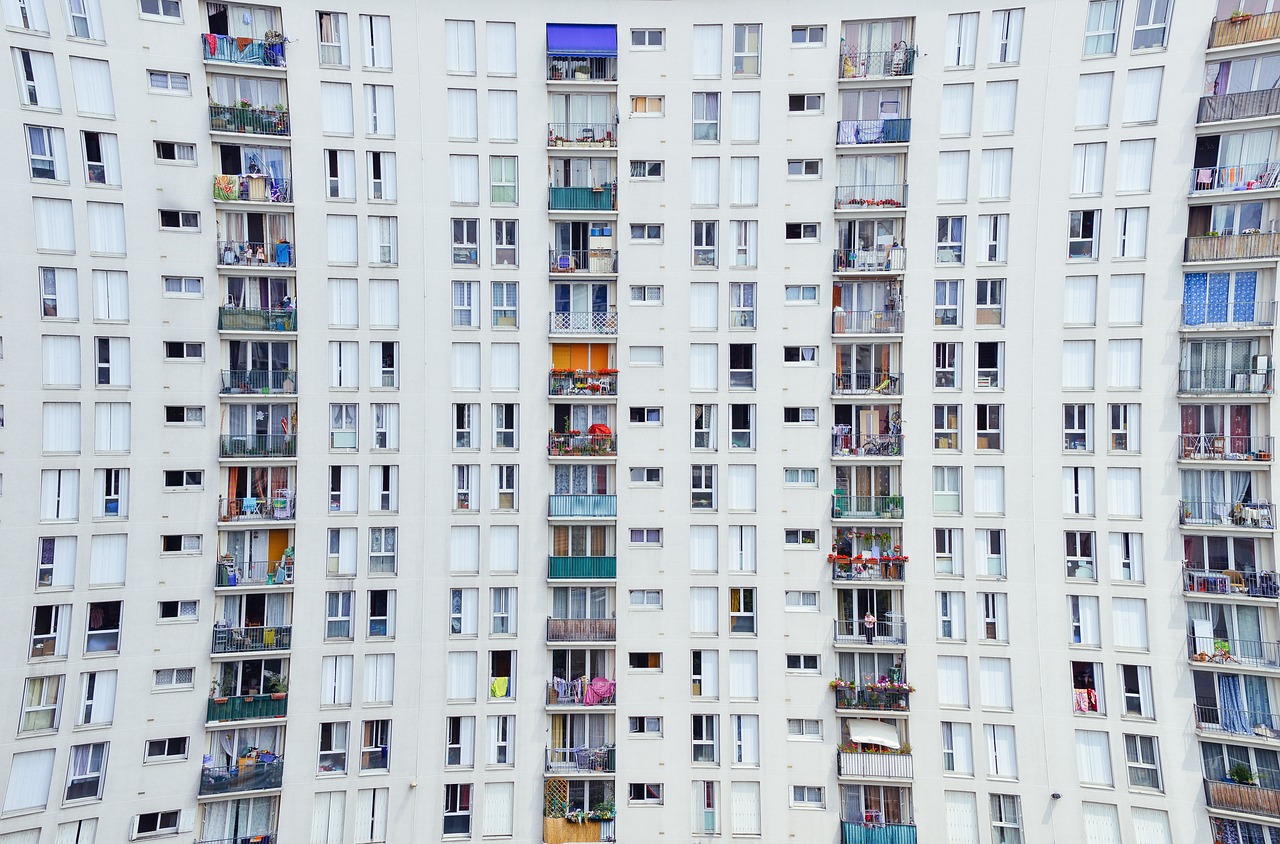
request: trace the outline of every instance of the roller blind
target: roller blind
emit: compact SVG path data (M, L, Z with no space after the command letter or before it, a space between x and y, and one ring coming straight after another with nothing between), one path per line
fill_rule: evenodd
M1004 490L1004 468L997 466L980 466L973 469L974 484L974 514L984 515L1003 514L1005 509Z
M979 844L978 824L976 795L972 793L947 791L944 795L944 801L948 844Z
M486 22L486 31L488 48L486 56L490 76L513 76L517 74L516 53L516 24L508 22ZM462 23L455 21L451 23Z
M488 132L491 141L516 141L518 137L518 103L516 91L492 90L487 93L489 109L489 121Z
M491 364L491 390L503 390L518 391L520 382L519 373L520 359L518 343L493 343L490 348Z
M692 51L693 77L719 77L722 72L722 26L716 25L694 25Z
M692 571L709 572L718 572L718 527L713 525L694 525L689 528L689 539L690 567Z
M760 92L732 92L730 102L730 141L737 143L758 143L760 139Z
M1011 662L1006 658L980 657L979 662L980 698L983 706L987 708L1004 709L1013 709Z
M391 17L380 15L361 15L362 30L364 49L364 66L368 68L390 69L393 65L391 30Z
M1076 730L1075 734L1079 780L1083 784L1112 786L1113 780L1108 733L1101 731Z
M1121 844L1122 840L1116 805L1084 802L1081 807L1085 839L1085 844Z
M346 792L341 791L323 792L315 794L310 844L342 844L344 832L345 802Z
M956 135L970 135L972 125L972 107L974 87L969 83L943 85L940 107L940 132L941 136Z
M1131 812L1135 833L1134 844L1172 844L1172 836L1168 813L1161 810L1137 807L1132 807Z
M479 161L478 156L466 155L450 155L451 195L450 201L454 204L469 205L475 205L479 203Z
M1106 144L1102 143L1074 144L1073 151L1072 178L1070 188L1071 194L1100 194L1103 190Z
M751 525L730 526L731 547L730 549L733 571L756 572L756 525Z
M1011 190L1012 170L1012 148L1006 148L981 150L980 199L1009 199Z
M364 92L367 126L367 132L372 135L391 136L395 135L395 117L394 90L392 86L386 85L364 85Z
M1082 74L1079 78L1076 111L1076 128L1107 126L1109 120L1113 73L1097 73L1095 74Z
M327 215L327 258L329 263L355 264L358 259L358 230L357 217L353 215Z
M694 634L714 635L718 634L718 591L716 587L690 587L690 632Z
M690 390L718 390L718 346L714 344L690 344ZM705 285L714 290L715 285Z
M758 204L759 198L759 158L753 157L735 157L730 159L731 165L731 204L743 206L754 206Z
M1014 726L1008 725L989 725L984 725L984 731L988 747L988 775L995 777L1017 778L1016 734Z
M738 650L731 650L729 654L729 694L731 699L756 700L759 696L758 663L758 655L756 651Z
M44 452L61 453L76 453L80 452L81 424L81 404L74 402L53 402L43 404L43 429L42 448Z
M715 157L703 157L691 159L691 204L698 206L717 206L719 202L719 185L720 159Z
M81 382L80 367L80 353L79 338L74 336L43 336L42 341L43 369L43 382L45 386L79 386Z
M451 527L450 566L450 571L454 573L473 573L479 571L479 527L471 525L456 525Z
M979 15L976 13L950 14L947 19L946 44L946 51L944 55L944 67L972 67L976 60L976 41Z
M325 134L352 135L354 131L351 85L345 83L321 82L322 130Z
M489 540L489 572L508 572L513 573L518 571L519 555L519 527L515 525L494 525L490 527Z
M72 56L70 62L78 112L82 114L103 117L115 117L115 109L109 63L105 61Z
M955 706L968 708L969 704L967 658L962 656L938 656L938 695L939 703L946 706Z
M483 828L485 836L512 836L514 828L514 783L508 782L484 784Z
M453 369L453 381L452 385L454 390L480 390L480 343L453 343L452 347Z
M364 704L390 704L394 698L394 654L371 654L365 656L364 677Z
M5 25L18 29L24 29L34 32L48 33L48 20L42 0L28 0L22 3L17 0L4 0L0 5L3 9ZM25 9L27 21L24 26L23 13Z
M1149 192L1151 188L1155 139L1121 140L1119 147L1115 188L1117 192Z
M728 467L728 510L755 511L756 507L756 465L735 464Z
M731 822L733 835L759 835L761 831L761 815L760 782L733 782L731 788Z
M1064 389L1092 389L1094 385L1094 341L1063 341L1063 362L1062 381Z
M1014 132L1017 92L1017 80L987 82L985 89L984 101L984 132L988 134L1001 134Z
M1146 650L1149 646L1146 607L1146 600L1138 598L1112 598L1111 605L1114 645L1120 647Z
M3 811L8 812L30 809L43 809L48 802L55 752L53 748L48 749L14 753L9 764L9 780L4 803Z
M477 652L449 652L447 662L447 700L476 700L477 671Z
M967 200L969 151L947 151L938 153L938 202Z
M398 281L394 279L371 279L369 283L370 311L370 328L397 328L399 324L398 297Z
M1123 123L1151 123L1157 121L1162 85L1163 67L1152 67L1129 70L1126 79L1126 87L1122 119Z
M89 586L118 586L126 584L127 550L127 534L110 534L106 535L95 535L91 538L90 553Z
M1124 324L1138 324L1142 323L1144 275L1140 274L1124 274L1122 275L1111 275L1109 283L1109 298L1108 321L1111 325Z
M1063 494L1063 512L1067 514L1092 515L1096 513L1094 494L1094 467L1074 467L1063 467L1062 472Z
M94 289L94 316L95 320L124 321L129 320L129 299L128 276L127 272L117 271L92 270L92 278Z
M475 75L476 69L475 22L470 20L445 20L445 52L446 72L451 73ZM514 48L514 26L512 26L512 44ZM514 62L514 49L512 59Z
M1138 389L1141 385L1141 361L1142 341L1137 339L1108 340L1108 355L1109 359L1108 386L1114 389Z
M719 287L716 283L696 282L689 285L690 303L690 328L699 329L714 329L718 327L718 295Z
M1096 320L1096 296L1097 276L1069 276L1065 279L1064 290L1064 312L1063 319L1064 325L1093 325Z
M124 255L127 251L124 205L117 203L87 202L86 207L89 230L90 253Z
M1141 477L1139 468L1108 468L1108 510L1110 515L1114 517L1141 518Z
M35 229L35 245L37 249L64 252L74 252L76 248L73 221L72 204L70 200L32 197Z
M476 89L447 89L448 130L450 139L457 140L474 140L478 139L477 93Z

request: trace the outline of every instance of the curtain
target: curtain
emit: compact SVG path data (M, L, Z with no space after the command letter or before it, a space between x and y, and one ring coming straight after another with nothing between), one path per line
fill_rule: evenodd
M377 195L371 185L370 196L380 198L387 201L394 201L398 198L397 179L397 161L395 152L369 152L370 175L372 180L373 172L373 160L376 155L381 171L381 194Z
M454 343L452 347L453 367L453 390L480 390L480 343Z
M475 700L476 696L477 672L477 652L449 652L447 664L448 669L447 678L447 700Z
M126 583L127 551L127 534L108 534L106 535L95 535L91 538L89 580L91 586L122 585Z
M981 174L980 199L1006 199L1010 198L1012 173L1012 148L1007 148L983 150L981 154Z
M80 449L81 405L75 402L49 402L43 404L43 452L53 452L78 453Z
M1243 696L1241 692L1239 676L1234 674L1217 674L1217 681L1219 716L1219 723L1223 730L1237 734L1248 734L1252 732L1252 726Z
M30 27L23 27L21 8L17 0L3 0L2 6L3 8L5 25L18 29L28 29L33 32L48 33L48 22L43 3L39 0L24 3Z
M519 343L493 343L490 348L491 364L491 390L519 390Z
M490 90L488 94L489 116L489 137L491 141L516 141L518 137L518 104L516 91Z
M950 14L947 20L946 44L947 50L944 59L944 67L972 67L976 60L976 46L978 19L978 13Z
M337 388L358 388L358 344L351 342L329 342L330 358L330 386Z
M1163 68L1159 67L1129 69L1126 81L1122 121L1126 123L1149 123L1156 122L1161 91Z
M1108 535L1112 570L1110 575L1114 581L1134 580L1140 582L1143 578L1142 553L1142 534L1113 532ZM1127 562L1129 572L1124 571Z
M93 673L93 681L92 706L87 724L111 724L114 718L114 712L117 682L117 671L99 671ZM82 675L82 680L87 682L87 675ZM86 703L90 699L86 691Z
M361 15L365 54L364 67L390 69L393 65L390 17L381 15Z
M365 704L378 703L391 703L394 698L394 654L366 654L364 700ZM474 593L476 590L465 590Z
M1001 63L1017 63L1020 59L1020 48L1023 25L1024 9L1016 9L1000 10L993 13L993 30L991 42L991 52L989 60L992 64Z
M507 22L486 22L487 48L486 54L489 76L515 76L517 72L516 57L516 24ZM450 22L454 23L470 23L468 22Z
M43 316L74 320L79 318L78 301L78 281L76 269L41 267L39 271L41 288Z
M446 72L450 73L475 75L476 69L475 22L470 20L445 20ZM514 25L511 25L511 51L508 61L514 66Z
M399 324L398 301L398 281L394 279L371 279L369 283L370 307L370 327L389 328L397 328Z
M517 525L494 525L490 527L489 540L489 572L518 572L519 550L519 529Z
M1079 596L1075 598L1077 602L1080 628L1081 644L1100 645L1100 632L1099 601L1096 596Z
M1017 778L1016 736L1015 727L1008 725L985 725L984 729L988 743L989 759L989 775L1002 777Z
M357 217L353 215L327 215L327 235L328 263L353 264L358 261L358 230Z
M337 169L337 197L347 199L355 199L355 152L350 150L327 151L335 154Z
M689 284L690 298L690 328L699 329L713 329L718 327L718 284L705 283L693 283Z
M1063 512L1067 514L1093 515L1095 511L1094 502L1094 476L1092 467L1063 467L1062 473L1063 487Z
M1081 784L1088 784L1109 786L1113 785L1112 769L1108 733L1101 731L1075 730L1075 736L1078 773Z
M718 591L716 587L690 587L690 633L713 635L718 634Z
M129 320L129 302L128 273L119 271L92 270L92 277L94 288L94 319L99 320Z
M48 586L59 587L71 587L75 585L75 575L78 539L73 536L61 536L59 537L42 537L40 547L40 564L42 568L46 565L51 565L52 572Z
M99 144L103 167L105 184L112 186L121 186L121 181L118 135L106 133L98 133ZM65 149L61 149L61 162L55 162L56 167L60 164L59 173L66 173ZM55 145L55 158L57 158L62 144L59 138L59 143Z
M975 504L974 511L978 514L1003 514L1005 509L1004 490L1004 472L1003 467L995 466L984 466L974 468L974 492Z
M76 248L73 219L72 204L70 200L32 197L35 227L35 247L40 250L74 252Z
M1114 646L1119 647L1140 649L1144 650L1148 648L1148 640L1146 610L1146 603L1144 599L1134 598L1118 598L1111 599L1111 613L1113 628Z
M974 86L969 83L943 85L940 108L940 133L943 137L950 136L966 136L970 134L972 122L972 106Z
M1141 363L1142 341L1138 339L1108 340L1108 355L1109 361L1108 386L1113 389L1138 389L1141 385Z
M719 185L720 159L713 157L691 159L691 201L692 205L711 206L719 206Z
M956 201L963 201L967 199L969 151L946 151L938 153L938 202Z
M736 266L755 267L758 262L757 254L758 240L758 221L750 220L746 221L732 221L735 247L734 262Z
M450 573L473 573L479 571L479 526L455 525L450 528Z
M733 835L759 835L761 831L760 782L732 782L731 787L731 822Z
M1115 257L1134 258L1145 258L1146 252L1149 208L1121 208L1116 210L1116 234Z
M1077 98L1075 124L1077 128L1100 126L1106 126L1109 122L1110 107L1113 77L1113 73L1080 74Z
M15 51L14 55L16 66L16 78L24 79L21 63L24 56L29 59L36 91L36 97L28 101L26 95L26 86L19 86L25 104L60 110L60 98L53 54L31 50Z
M712 650L693 651L700 661L701 679L700 695L694 695L706 698L718 698L719 694L718 689L719 674L718 667L718 651Z
M320 82L321 96L322 130L325 134L341 135L354 135L354 126L351 85L346 83Z
M752 464L736 464L728 466L728 506L729 510L756 511L756 466Z
M694 77L719 77L722 72L722 47L723 41L721 25L694 25L692 55Z
M751 157L735 157L730 159L731 163L731 204L735 205L752 206L758 205L759 197L759 158Z
M730 141L740 143L758 143L760 139L760 92L732 92L730 101L731 109L730 116L731 120Z
M449 155L451 179L451 202L455 204L474 205L479 204L479 156L467 155Z
M315 793L311 834L311 844L342 844L344 832L345 791Z
M730 526L731 548L733 565L731 567L734 571L751 572L756 571L756 525L740 525L738 526Z
M115 110L109 62L72 56L70 62L75 92L77 111L83 114L104 117L114 117Z
M985 89L984 104L984 134L1001 134L1014 132L1017 92L1017 80L987 82Z
M1139 518L1141 514L1141 477L1139 468L1113 468L1108 468L1108 492L1109 512L1111 516Z
M969 702L967 658L962 656L939 656L937 669L938 673L938 702L943 705L956 706L968 708Z
M448 132L451 140L474 140L478 139L477 94L475 89L451 89L447 90L448 114Z
M714 344L690 344L690 390L718 390L718 346ZM716 285L706 285L714 291Z
M54 762L55 751L51 748L46 750L38 750L14 753L11 758L9 780L2 811L11 812L26 809L42 809L47 805Z
M979 657L980 698L983 707L1013 710L1012 682L1010 660L1005 658Z
M513 834L515 809L514 804L514 792L515 784L511 782L500 782L484 784L483 807L483 836L504 836L509 837Z
M1119 153L1117 161L1116 192L1150 192L1151 185L1155 139L1122 140L1119 145Z
M944 797L947 837L948 844L979 844L978 820L976 794L968 792L945 791ZM953 15L949 18L961 17Z
M1142 323L1144 275L1140 274L1125 274L1110 276L1108 322L1113 325L1120 324L1138 324Z
M376 135L389 136L395 135L395 119L394 90L392 86L382 85L364 85L364 92L368 133Z
M965 600L963 592L938 592L937 596L938 610L938 638L961 640L966 638Z
M1073 172L1070 190L1071 194L1100 194L1103 190L1106 143L1090 143L1073 145Z
M1094 385L1094 341L1063 341L1063 358L1062 381L1064 389L1092 389Z
M1134 844L1172 844L1172 836L1168 813L1161 810L1136 807L1132 807L1131 811L1135 832Z
M79 490L79 470L58 470L41 470L41 520L76 520L78 516Z
M758 656L756 651L739 650L731 650L729 654L729 692L730 698L753 700L759 698L758 663ZM753 732L758 733L758 724Z
M328 282L329 294L329 322L331 326L354 327L358 325L358 293L357 280L350 278L330 278Z
M370 216L367 218L369 261L373 263L394 264L398 262L398 217Z

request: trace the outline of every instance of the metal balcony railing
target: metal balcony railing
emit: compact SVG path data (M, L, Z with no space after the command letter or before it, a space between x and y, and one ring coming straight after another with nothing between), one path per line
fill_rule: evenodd
M1249 710L1230 707L1221 707L1214 701L1210 704L1194 704L1194 713L1198 729L1205 732L1266 738L1280 741L1280 715L1266 711Z
M1256 529L1274 530L1274 504L1254 502L1231 503L1216 501L1180 500L1179 505L1180 524L1186 525L1224 527L1240 527Z
M904 510L902 495L862 495L842 493L832 494L831 518L836 519L902 519Z
M293 493L290 489L287 495L270 498L247 497L243 498L219 498L219 521L254 521L292 519L294 515L294 502Z
M592 748L588 747L578 748L549 748L545 750L545 772L555 774L594 773L613 773L616 769L616 748L612 745Z
M1263 90L1249 91L1204 96L1200 98L1197 116L1197 124L1270 116L1280 114L1280 89L1271 88Z
M548 556L548 579L615 579L617 571L617 557L610 555L599 555L595 556Z
M903 436L899 434L868 434L832 433L831 457L855 457L864 456L897 457L902 455Z
M1227 165L1215 167L1200 167L1192 169L1190 179L1189 194L1193 195L1212 192L1257 190L1276 187L1277 174L1280 174L1280 164L1269 162Z
M1230 366L1216 369L1179 370L1179 378L1178 391L1184 393L1269 394L1273 392L1273 369L1269 367L1264 371L1251 368L1236 369Z
M600 678L589 679L585 678L572 681L554 680L547 683L547 706L595 706L616 704L616 684L614 678Z
M223 306L219 308L219 317L218 326L219 330L234 331L259 331L282 332L297 330L297 312L293 309L258 309Z
M616 622L615 618L599 619L569 619L547 618L547 642L610 642L616 640Z
M223 370L222 375L222 384L220 392L224 394L239 394L288 395L297 393L297 372L293 370Z
M262 174L242 174L240 175L218 175L213 177L213 196L216 202L236 202L293 203L292 184L290 179L276 178Z
M617 82L617 57L547 55L547 81L592 81Z
M845 687L836 689L836 710L886 710L909 711L910 692L879 688Z
M1184 245L1184 262L1266 259L1280 257L1280 233L1256 233L1248 234L1186 237ZM1274 319L1274 307L1270 316Z
M290 132L290 120L288 110L278 110L256 107L245 107L230 105L211 104L209 108L211 132L244 133L277 136L288 136Z
M1187 637L1187 657L1193 661L1267 669L1280 668L1280 643L1274 642L1212 637L1201 637L1190 633Z
M551 494L548 500L548 516L552 518L566 517L589 518L613 518L617 516L617 496L613 494Z
M878 119L842 120L837 121L837 146L843 146L888 143L905 143L910 141L911 129L911 118L883 118Z
M549 186L548 209L558 211L617 211L617 189L616 182L597 187L565 187Z
M1259 461L1270 462L1273 458L1273 436L1252 436L1221 434L1181 434L1180 438L1181 444L1180 455L1181 459L1198 459Z
M900 273L905 270L906 248L901 246L886 247L867 249L835 249L833 256L833 272L841 274L850 273Z
M915 824L885 823L868 818L854 821L841 820L841 844L918 844ZM879 812L867 814L878 816Z
M1204 785L1207 806L1211 809L1225 810L1273 818L1280 818L1280 790L1236 783L1205 780Z
M913 779L912 754L891 753L838 752L838 775L845 777L870 777L880 779Z
M203 59L210 61L273 67L285 67L285 41L282 37L278 39L266 40L243 38L226 35L204 33L200 36L203 48Z
M871 558L856 558L836 556L832 561L832 580L842 582L856 582L879 581L902 582L905 578L906 560L886 560Z
M617 372L607 372L586 370L570 371L552 371L548 375L548 396L617 396Z
M1275 598L1280 597L1280 580L1275 572L1244 572L1233 570L1208 570L1183 567L1183 591L1187 593L1233 595L1246 595L1252 597Z
M903 42L893 49L886 51L862 51L851 48L842 48L840 53L839 80L888 78L913 75L917 51L916 47Z
M848 311L837 309L832 312L831 321L832 335L899 333L903 332L903 312L899 310L878 310Z
M835 191L835 210L848 210L871 209L884 210L888 209L905 208L907 204L907 184L889 184L887 185L864 185L836 186Z
M238 435L220 435L220 456L225 458L254 457L266 458L271 457L296 457L296 435L270 434L240 434Z
M217 795L251 791L282 788L283 757L267 754L269 761L260 756L257 760L244 758L239 765L226 767L214 767L206 766L202 768L199 790L199 796Z
M293 557L282 560L256 560L252 561L228 559L221 559L215 565L215 587L280 585L293 584L294 568Z
M218 241L216 258L219 265L225 266L274 267L293 267L295 263L294 249L290 241L281 241L276 243L248 241Z
M554 122L548 124L548 147L617 147L618 125L615 121L590 123Z
M212 652L216 654L263 651L268 650L286 650L290 648L291 632L291 625L277 626L234 627L215 625L212 634Z
M1184 303L1182 309L1182 327L1187 328L1209 328L1217 330L1236 327L1248 329L1271 327L1275 326L1276 310L1276 301L1239 300L1225 303ZM1280 247L1276 256L1280 258ZM1276 244L1280 246L1280 239Z
M549 250L549 271L553 273L580 272L587 274L616 274L618 270L618 258L616 250L609 248L592 248L590 249L558 250L554 249Z
M877 621L870 642L868 640L863 621L859 619L835 619L834 641L839 644L897 645L906 643L906 632L905 621Z
M260 833L251 833L234 838L224 839L197 839L196 844L273 844L277 838L277 831L273 829L272 831Z
M568 456L617 456L617 436L613 434L576 434L550 432L548 436L548 455L557 457Z
M1244 15L1213 20L1208 45L1210 49L1246 44L1261 41L1280 39L1280 12L1271 12L1262 14Z
M895 396L902 396L902 373L879 370L856 370L843 372L833 373L832 384L832 396L873 394Z
M618 312L614 310L599 312L550 312L549 317L549 334L590 334L613 335L618 334Z
M207 723L285 717L287 713L287 692L278 698L271 694L260 694L209 698L207 705Z

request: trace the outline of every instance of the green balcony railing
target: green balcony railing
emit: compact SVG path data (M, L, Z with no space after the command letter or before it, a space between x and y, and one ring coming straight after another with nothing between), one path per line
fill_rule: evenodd
M219 330L234 331L270 331L281 332L297 330L297 312L291 308L285 309L258 309L223 306L219 308L219 317L218 326Z
M613 494L551 494L549 498L548 516L556 517L612 518L617 516L617 497Z
M842 821L842 844L916 844L917 840L915 824L882 823L876 822L873 818L862 821Z
M617 556L548 556L548 579L615 579L617 572Z
M548 209L553 210L580 211L617 211L617 197L616 184L612 183L597 187L549 187Z
M285 717L287 713L287 693L279 696L268 694L262 694L212 698L207 702L207 723Z

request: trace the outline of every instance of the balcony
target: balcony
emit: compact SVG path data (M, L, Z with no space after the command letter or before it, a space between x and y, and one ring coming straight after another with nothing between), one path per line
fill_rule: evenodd
M233 587L287 585L292 585L294 577L294 564L292 556L281 560L260 560L250 561L229 559L229 554L215 565L215 587Z
M569 842L583 842L583 844L592 844L596 842L616 842L616 819L600 820L587 818L580 822L562 817L544 817L541 841L545 844L563 844Z
M207 61L281 68L286 66L284 49L285 39L277 33L267 33L276 36L267 40L233 37L234 36L205 33L201 35L203 50L203 59Z
M600 312L549 312L549 334L617 335L618 331L618 314L616 310Z
M296 435L270 434L241 434L237 435L221 435L220 440L220 458L275 458L279 457L292 458L296 457Z
M1218 527L1233 527L1260 530L1274 530L1274 504L1257 502L1241 503L1231 503L1216 501L1180 500L1180 524L1187 526Z
M1273 436L1251 436L1220 434L1181 434L1180 460L1218 460L1271 462L1273 458Z
M615 182L599 187L549 187L548 209L554 211L617 211L617 186Z
M1271 739L1280 739L1280 716L1272 712L1247 710L1229 707L1220 708L1215 700L1211 705L1194 704L1194 711L1197 729L1202 732L1206 732L1224 736L1244 736Z
M611 745L593 748L571 748L545 749L545 773L558 775L587 773L614 773L616 769L616 748Z
M618 123L614 122L580 123L552 122L548 124L548 147L585 148L613 148L617 146Z
M831 456L835 458L864 457L900 457L902 453L903 438L901 434L878 434L874 435L864 434L838 433L832 432Z
M547 684L547 706L612 706L616 704L616 684L613 678L597 677L589 680L584 677L573 681L555 680Z
M617 56L590 56L548 55L547 60L547 81L602 82L617 82Z
M241 721L255 719L284 718L287 713L287 693L283 693L278 696L273 694L263 694L210 698L208 702L206 719L208 723Z
M1204 96L1200 98L1197 116L1197 124L1280 115L1280 89L1269 89Z
M1183 567L1183 593L1231 595L1264 598L1280 598L1280 580L1275 572L1265 571L1260 572L1229 570L1208 570Z
M877 559L873 557L830 555L832 567L832 580L839 582L902 582L905 578L906 557L901 555L896 558Z
M877 210L889 210L907 207L907 184L890 184L888 185L870 185L836 186L835 191L835 203L834 207L836 211Z
M833 272L839 274L881 274L888 273L901 274L905 269L906 248L901 246L883 246L870 249L835 249L833 256Z
M586 457L617 457L617 437L613 434L583 434L548 432L548 456L555 457L581 456Z
M277 490L274 498L219 498L219 522L246 522L294 519L295 504L292 490Z
M909 711L910 691L887 688L887 684L859 687L838 687L836 691L836 711Z
M832 396L867 395L902 396L902 373L879 370L855 370L851 371L833 373L832 388Z
M223 331L240 331L293 332L297 330L297 312L293 309L256 309L224 306L219 308L218 330Z
M268 267L283 268L295 266L295 254L292 244L286 240L275 243L248 241L218 241L216 259L219 266L238 267Z
M911 118L884 118L863 120L839 120L837 124L836 146L844 146L889 143L906 143L910 141L911 125Z
M597 397L613 397L617 395L617 370L578 370L574 371L562 370L553 370L549 373L548 388L548 395L552 397L566 396Z
M274 829L269 832L251 834L234 838L226 839L197 839L195 844L273 844L277 838L277 831Z
M899 495L865 495L837 492L832 495L831 519L902 519L904 507L903 497Z
M1265 395L1273 393L1273 369L1269 367L1262 372L1252 368L1240 369L1223 367L1219 369L1199 369L1193 370L1179 369L1178 393L1195 394L1244 394Z
M617 556L548 556L548 580L571 579L602 580L616 578L617 568Z
M894 753L838 752L838 775L843 777L887 779L913 779L912 754Z
M1280 38L1280 12L1272 12L1263 14L1243 15L1213 20L1208 45L1209 49L1234 46L1276 39Z
M297 372L293 370L223 370L222 375L222 382L220 393L224 395L244 394L263 395L297 395Z
M1268 189L1276 187L1276 181L1280 166L1269 162L1229 165L1218 167L1207 167L1193 168L1191 172L1189 196L1220 193Z
M227 767L202 767L199 797L282 788L283 757L263 752L256 759L247 757L241 759L239 765Z
M904 41L894 49L887 51L862 51L851 48L842 48L840 53L839 80L868 79L882 79L913 75L917 49L914 45L908 47Z
M215 625L212 636L212 654L238 653L289 649L291 640L291 625L277 626L232 627Z
M605 248L592 248L590 249L562 250L558 251L554 249L549 250L549 258L548 271L554 273L566 273L581 272L585 274L604 275L616 274L618 270L618 258L616 250Z
M290 136L290 122L288 109L277 110L243 105L231 105L211 104L209 108L210 128L212 132L241 133L275 136Z
M613 494L551 494L548 503L548 518L617 518L617 496Z
M1184 244L1184 262L1272 259L1280 257L1280 233L1255 233L1249 234L1187 237ZM1274 307L1270 314L1274 319Z
M841 844L917 844L916 829L914 824L881 823L873 821L855 821L841 820Z
M611 642L616 640L616 618L600 619L569 619L547 618L547 642Z
M224 202L293 203L292 180L272 177L263 174L243 174L239 175L214 175L213 186L213 196L216 202Z
M834 640L837 645L905 645L905 622L900 620L878 620L869 636L862 619L835 619L834 623L835 627Z
M1207 329L1217 331L1236 328L1253 331L1275 327L1276 301L1239 300L1230 302L1207 303L1200 302L1183 304L1182 330ZM1277 257L1280 257L1280 248L1277 248Z
M1211 809L1231 811L1280 819L1280 790L1265 788L1254 785L1245 785L1232 782L1220 782L1205 780L1204 785L1207 806Z
M1187 658L1194 663L1210 663L1241 668L1274 669L1280 668L1280 643L1275 642L1212 637L1189 634L1187 638Z

